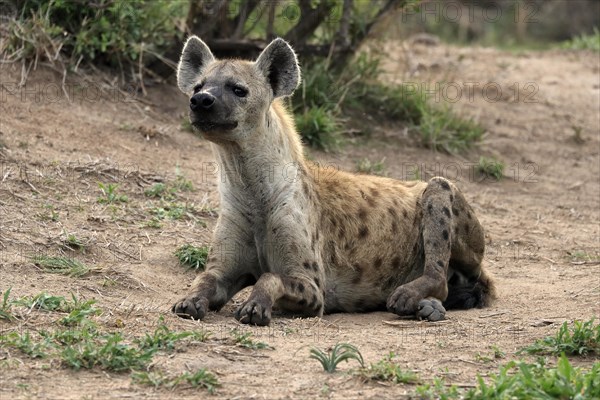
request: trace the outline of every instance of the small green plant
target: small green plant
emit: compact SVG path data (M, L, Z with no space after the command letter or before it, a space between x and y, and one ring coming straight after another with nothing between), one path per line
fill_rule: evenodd
M338 132L340 125L339 118L330 110L323 106L305 109L302 113L295 114L295 120L297 129L301 134L305 142L309 145L318 149L326 151L334 150L338 148L340 144L340 140Z
M144 192L145 196L149 197L158 198L166 200L173 200L176 196L176 188L170 187L163 183L156 183L151 187Z
M33 263L47 272L56 273L78 278L82 277L90 273L92 269L81 262L73 258L61 257L52 257L43 255L39 255L32 258Z
M479 376L475 387L469 390L460 390L454 385L447 386L442 379L436 378L432 384L421 385L416 388L416 393L420 399L460 399L471 400L504 399L592 399L600 398L600 363L595 363L589 371L573 367L564 354L558 360L556 367L548 367L543 359L539 359L534 363L509 361L506 365L501 366L498 373L490 375L488 383Z
M80 250L84 248L85 248L85 244L74 234L67 234L67 235L63 243L65 247L66 247L73 250Z
M83 335L80 341L64 346L59 356L65 365L76 370L83 369L90 369L98 366L104 369L115 372L142 370L146 368L152 359L156 349L144 349L132 347L123 342L123 336L119 333L114 333L101 336L94 334Z
M563 48L577 50L587 50L600 51L600 30L595 26L593 34L591 34L578 36L570 40L563 43L562 46Z
M420 385L415 388L416 393L420 399L437 400L444 400L457 399L461 398L461 393L457 386L453 385L447 386L442 378L435 378L432 383Z
M595 262L600 261L600 255L596 254L596 255L590 253L584 250L578 250L574 251L568 251L567 253L569 256L571 262Z
M69 314L63 318L59 321L62 325L71 327L85 324L90 322L87 317L100 314L101 310L92 306L97 302L95 300L81 301L77 299L74 295L72 295L73 301L71 304L68 304Z
M12 306L12 301L9 300L10 294L12 288L8 288L7 290L2 293L2 303L0 306L0 319L11 321L15 319L16 319L11 310Z
M121 195L116 192L118 185L114 184L109 184L105 185L105 184L99 182L98 185L103 195L97 198L97 202L103 204L124 203L128 202L128 197L125 195Z
M168 203L164 202L166 203L162 203L160 207L153 207L150 211L158 221L167 219L172 220L179 220L185 217L193 219L194 208L190 205L177 203L176 202Z
M67 301L64 297L60 296L54 296L50 295L45 292L44 292L32 297L25 297L15 300L14 300L13 304L23 306L31 309L35 309L49 311L67 311Z
M18 332L9 332L8 334L0 335L0 344L6 345L17 349L32 358L46 358L50 349L50 344L47 340L37 341L33 340L29 332L20 333Z
M418 381L418 376L412 371L406 371L401 369L393 360L396 356L392 351L388 355L376 363L369 366L370 367L359 369L359 374L363 377L370 380L393 382L397 384L402 383L414 383Z
M175 255L178 259L180 264L196 270L203 270L205 266L208 256L210 250L211 249L207 246L198 247L191 244L186 244L181 246L175 251Z
M563 353L569 355L577 355L600 354L600 324L594 325L594 317L590 320L586 321L574 321L572 329L569 329L567 322L563 323L556 335L537 340L534 344L526 347L518 352L520 353L526 352L530 354L549 354L558 355Z
M180 173L178 173L175 181L173 184L173 188L176 190L187 192L193 191L193 186L192 182Z
M504 164L500 161L496 160L492 158L480 157L477 167L478 172L484 176L487 177L493 178L498 181L503 177L504 168L505 168Z
M59 216L58 210L57 212L52 204L45 204L43 207L45 211L43 213L39 214L38 215L40 219L44 221L48 221L57 222L59 219L60 214Z
M319 361L325 371L329 373L334 373L340 361L356 360L364 368L364 360L359 350L353 345L346 343L338 343L326 352L314 347L310 349L310 353L309 357L318 361Z
M239 346L242 347L255 350L260 349L272 349L272 347L266 343L254 341L251 337L252 337L252 332L241 332L234 328L231 332L234 338L235 343Z
M188 331L176 332L172 331L164 324L164 320L161 315L159 322L159 325L152 334L146 334L143 338L135 340L140 349L149 349L173 351L177 342L188 338L202 342L206 341L210 335L210 332L200 331Z
M145 371L139 372L133 372L132 377L133 381L138 384L157 387L166 387L172 389L186 383L195 388L199 387L207 389L209 393L213 394L219 385L220 385L215 375L203 368L198 370L194 373L186 372L178 375L170 376L165 375L162 371L155 371L149 372Z
M435 150L450 153L460 152L469 148L482 137L485 131L481 126L472 120L460 118L451 112L449 108L445 107L441 108L436 108L426 103L422 103L421 105L418 129L421 144L425 147Z
M381 160L376 162L372 162L367 158L363 158L357 161L356 172L362 173L382 176L386 176L387 174L384 163L385 163L385 157Z

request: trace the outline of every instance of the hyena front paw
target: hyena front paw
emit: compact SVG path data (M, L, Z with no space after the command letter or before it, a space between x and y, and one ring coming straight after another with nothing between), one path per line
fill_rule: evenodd
M446 311L441 302L435 298L432 297L421 300L418 304L417 318L424 319L432 322L444 320Z
M406 285L404 285L397 288L389 297L387 303L387 310L401 316L408 315L415 315L418 309L419 302L423 299L423 296L416 290Z
M270 325L272 305L268 300L254 299L251 298L242 304L235 314L235 318L242 323L263 326Z
M178 301L174 304L172 308L172 312L183 318L202 320L206 314L208 310L208 300L203 297L197 297L192 295L183 298Z

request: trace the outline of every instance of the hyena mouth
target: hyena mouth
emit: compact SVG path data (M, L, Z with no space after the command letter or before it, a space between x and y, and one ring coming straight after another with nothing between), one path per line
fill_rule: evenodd
M224 122L220 123L208 121L193 121L191 125L203 132L218 131L227 131L235 129L238 125L238 122Z

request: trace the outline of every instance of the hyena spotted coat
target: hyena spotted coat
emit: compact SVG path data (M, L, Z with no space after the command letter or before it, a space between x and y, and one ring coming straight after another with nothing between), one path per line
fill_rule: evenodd
M447 308L469 308L486 306L494 296L493 284L481 267L484 250L483 229L463 196L451 182L438 177L426 182L403 182L387 178L321 170L306 160L293 120L280 98L293 94L301 79L296 54L283 39L275 39L254 62L235 60L216 60L204 42L192 35L185 44L178 67L178 86L190 99L191 124L213 143L213 150L223 175L220 181L220 211L206 268L194 281L188 294L174 304L173 311L181 316L202 319L209 310L218 310L243 288L254 284L252 292L234 315L240 322L261 325L269 324L273 307L305 316L317 316L333 312L357 312L386 309L399 315L412 315L432 321L443 319Z

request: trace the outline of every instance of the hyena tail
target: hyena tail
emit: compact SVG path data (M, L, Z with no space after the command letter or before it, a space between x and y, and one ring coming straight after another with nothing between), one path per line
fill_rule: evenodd
M469 280L466 279L457 272L448 282L448 298L442 303L446 309L461 309L482 308L490 305L496 297L496 289L493 281L486 273L482 269L478 278Z

